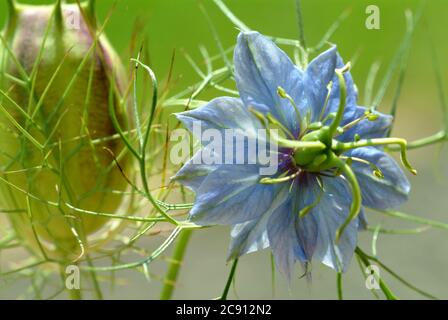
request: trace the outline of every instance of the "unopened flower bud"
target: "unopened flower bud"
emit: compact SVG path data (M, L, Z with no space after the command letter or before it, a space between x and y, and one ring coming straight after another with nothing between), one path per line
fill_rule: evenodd
M0 183L1 205L22 211L9 217L17 233L33 251L44 250L46 255L72 259L88 248L96 240L89 237L110 221L102 217L86 214L72 208L78 208L84 211L114 213L123 200L120 192L126 189L127 184L110 153L104 151L106 147L117 158L122 168L126 167L127 157L122 155L123 145L115 137L116 133L108 112L109 103L113 103L119 121L126 130L126 113L120 102L121 89L125 84L126 78L122 64L104 36L97 36L96 23L91 7L84 3L80 7L75 4L59 4L52 6L18 5L11 1L9 21L3 33L4 42L0 47L0 82L2 111L0 109L0 164L3 179Z

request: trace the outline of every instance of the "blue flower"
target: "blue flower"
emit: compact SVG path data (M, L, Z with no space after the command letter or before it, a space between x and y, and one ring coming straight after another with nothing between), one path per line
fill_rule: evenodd
M231 164L207 164L199 162L210 141L202 140L203 148L173 178L196 192L196 201L190 213L190 219L197 224L204 225L224 224L232 226L229 259L237 258L244 254L270 247L280 270L290 277L296 260L305 266L314 258L340 272L346 271L357 244L357 231L366 226L364 207L383 209L396 207L406 201L410 188L408 180L396 162L381 149L383 145L394 143L402 146L402 162L410 169L404 149L405 140L385 137L393 118L357 105L357 91L351 76L338 53L336 47L332 47L318 56L303 70L296 66L273 42L256 32L244 32L239 35L234 55L235 76L240 98L220 97L197 109L176 115L191 132L195 123L222 133L229 128L249 132L249 137L258 141L257 130L273 123L282 129L284 137L276 139L278 167L276 173L268 177L260 175L261 163ZM212 152L225 154L224 149Z

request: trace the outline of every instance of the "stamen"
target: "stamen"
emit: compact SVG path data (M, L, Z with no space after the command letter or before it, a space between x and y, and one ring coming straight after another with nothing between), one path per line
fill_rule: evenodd
M384 177L384 176L380 168L374 164L364 159L363 159L356 157L344 157L342 156L339 158L344 159L348 159L346 160L347 162L350 160L365 164L371 167L373 175L374 175L378 178L383 179ZM349 165L351 165L350 163Z
M334 112L330 113L322 120L323 123L327 122L327 121L335 118L336 117L336 113Z
M248 111L252 113L261 123L266 129L267 127L267 120L264 114L260 112L254 108L250 106L249 105Z
M349 71L351 67L351 63L350 61L345 64L347 65L345 65L341 68L340 69L336 69L336 72L340 72L339 73L343 74Z
M287 135L292 139L295 139L294 135L291 132L291 131L282 124L274 117L269 113L268 114L267 112L266 117L270 123L277 126Z
M379 115L375 113L374 114L371 110L367 110L362 116L345 125L346 126L342 127L344 133L345 132L349 129L350 129L362 121L366 119L369 121L376 121L379 117Z
M304 207L299 213L299 218L303 218L304 217L314 208L318 205L321 199L323 194L324 194L324 190L322 182L320 178L321 177L317 177L320 189L320 191L315 200L309 205Z
M291 184L289 188L288 193L291 193L295 184L297 180L294 179Z
M344 129L342 127L338 127L335 133L334 132L334 137L338 136L344 133Z
M330 81L330 82L327 87L328 92L326 98L325 102L318 119L323 122L326 122L323 120L322 119L326 111L330 96L331 96L332 89L333 85L333 81Z
M252 107L249 107L248 110L251 113L257 118L263 127L266 131L267 135L267 138L270 138L271 134L270 130L268 126L268 121L263 113L262 113L258 111Z
M288 136L293 139L295 139L294 135L284 126L275 118L270 114L269 113L265 115L252 107L249 107L248 110L250 112L258 119L263 126L264 128L267 132L267 137L270 138L271 136L271 128L269 128L268 123L276 125Z
M297 171L291 175L278 178L270 178L266 177L261 179L259 182L262 184L275 184L284 182L292 180L299 176L301 172L301 170L299 170Z
M298 124L301 125L302 125L302 119L299 108L297 106L294 100L282 87L278 86L277 89L277 93L281 99L287 99L291 104L294 107L297 118Z
M312 116L311 113L311 109L307 109L305 116L305 117L302 118L302 122L300 124L300 129L299 138L301 138L306 134L309 129L310 124Z

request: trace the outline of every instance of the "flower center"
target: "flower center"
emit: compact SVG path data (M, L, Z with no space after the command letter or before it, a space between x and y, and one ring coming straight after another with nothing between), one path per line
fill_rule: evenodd
M307 133L302 137L301 141L315 142L319 142L325 147L321 150L311 149L298 149L294 151L293 155L296 165L307 171L312 172L317 172L326 170L331 168L333 164L329 160L333 158L335 155L332 149L333 142L329 126L325 126L317 130Z

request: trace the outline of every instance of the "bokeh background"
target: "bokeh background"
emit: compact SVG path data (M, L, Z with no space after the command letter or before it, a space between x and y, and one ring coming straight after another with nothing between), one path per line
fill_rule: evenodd
M176 85L173 91L178 91L200 80L182 54L183 50L200 63L201 57L198 47L203 44L213 55L219 52L208 24L197 4L202 3L208 12L225 47L234 45L238 31L217 8L212 1L182 0L120 0L106 31L111 43L127 59L129 55L129 46L136 20L141 20L141 35L145 32L150 54L150 64L160 79L166 78L174 48L177 54L174 66ZM364 90L367 76L373 63L381 62L377 80L382 79L405 33L405 9L415 10L421 1L401 0L302 0L306 39L309 45L315 45L340 14L349 7L351 13L331 39L338 47L343 57L347 60L357 57L352 73L359 89L361 103L365 97ZM448 94L448 35L448 3L444 0L430 0L414 35L402 93L399 100L397 119L394 135L411 140L435 133L442 127L442 117L430 43L434 43L440 71L443 77L445 94ZM421 234L413 235L379 235L378 254L382 261L412 283L442 298L448 298L448 231L431 229ZM333 271L317 263L313 265L313 278L311 283L299 278L299 268L293 282L289 285L280 274L276 275L275 293L272 289L270 256L267 251L244 256L240 261L236 277L235 290L231 290L230 298L257 299L281 298L286 299L336 299L336 277ZM223 226L195 232L188 250L174 297L183 299L214 298L222 292L230 267L225 261L230 229ZM412 190L410 200L401 210L423 217L448 222L448 171L445 167L448 162L448 151L438 145L410 152L410 158L420 175L411 178ZM298 31L294 0L225 0L227 4L237 16L253 29L266 34L297 39ZM130 270L119 273L115 290L106 281L102 285L106 298L119 299L158 299L161 284L156 278L149 283L141 273ZM349 271L344 276L344 297L354 299L369 299L373 297L365 287L363 275L354 260ZM19 281L0 286L0 298L25 297L26 283ZM365 28L366 7L373 4L380 8L381 30L369 30ZM411 227L415 225L369 212L368 219L374 227L379 223L384 227ZM399 298L412 299L419 297L383 272L382 274ZM10 266L19 261L23 253L10 250L1 253L0 262L3 267ZM383 112L390 110L397 82L395 76L380 107ZM99 19L104 19L114 0L98 0ZM370 252L371 233L365 232L360 235L360 246ZM162 276L167 264L165 260L151 265L151 271ZM149 238L145 243L148 249L157 246L163 236ZM3 25L7 14L5 1L0 2L0 25ZM6 221L0 218L0 233L5 231ZM30 3L52 3L53 1L23 1ZM205 100L213 97L204 93L200 98Z

